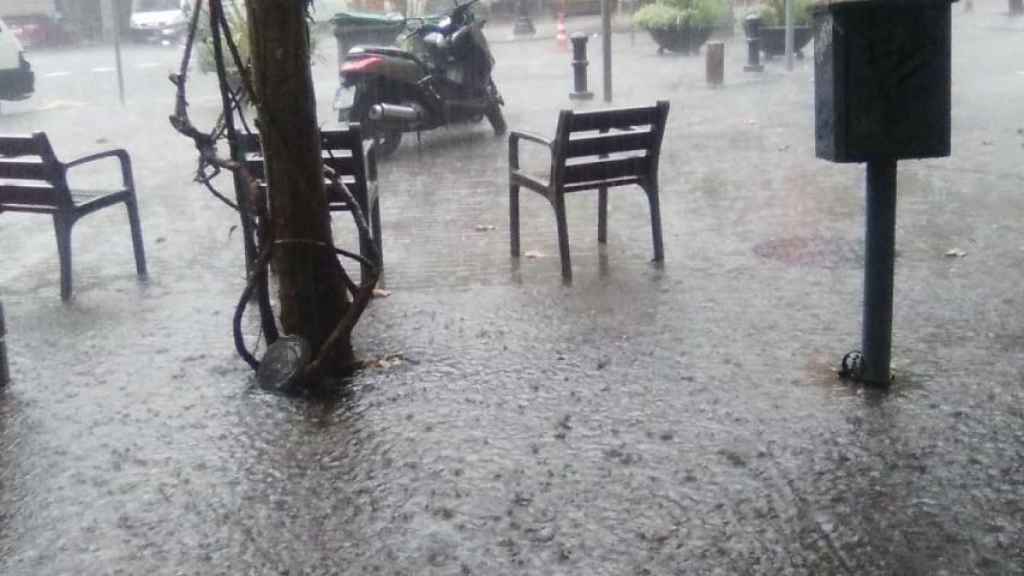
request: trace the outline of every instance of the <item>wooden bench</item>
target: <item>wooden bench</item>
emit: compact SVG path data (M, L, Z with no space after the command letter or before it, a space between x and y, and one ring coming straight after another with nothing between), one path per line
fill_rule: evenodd
M512 257L520 255L519 204L519 187L525 187L543 195L552 203L555 213L563 277L570 280L572 276L564 196L568 193L595 189L599 191L598 242L607 242L607 192L609 188L628 185L639 185L645 192L649 201L655 261L663 260L663 249L659 200L658 169L660 150L669 108L668 101L659 101L655 106L583 112L561 111L554 140L549 140L527 132L513 131L509 138L510 227ZM546 182L539 176L530 174L519 165L519 140L538 143L550 149L550 166Z
M47 136L40 131L28 136L0 136L0 212L20 212L52 214L60 259L61 297L65 300L70 298L72 291L72 266L71 233L73 225L83 216L112 205L124 203L127 209L137 273L141 278L147 275L144 249L130 158L126 150L118 149L97 153L66 163L60 162L56 157ZM70 188L67 177L68 169L106 158L119 159L122 179L121 187L113 190L83 190Z
M334 170L353 196L370 228L372 237L359 233L360 254L369 259L371 254L369 247L371 242L375 244L378 256L376 264L382 266L383 258L376 156L372 145L365 147L358 124L350 124L346 130L321 130L321 150L324 164ZM241 134L239 138L239 145L250 173L264 186L265 173L263 156L258 134ZM340 191L335 189L330 181L326 180L329 211L350 211L352 207Z

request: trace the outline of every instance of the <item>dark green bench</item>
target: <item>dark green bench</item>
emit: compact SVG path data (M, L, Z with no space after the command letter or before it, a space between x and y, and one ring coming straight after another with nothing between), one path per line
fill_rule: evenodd
M46 135L40 131L30 135L0 135L0 212L23 212L48 214L52 216L57 240L61 275L61 297L65 300L70 298L72 291L72 265L71 232L75 223L84 216L109 206L123 203L126 207L130 226L137 273L142 278L147 274L142 235L130 158L125 150L119 149L93 154L64 164L58 160ZM123 182L120 187L112 190L88 190L72 189L68 183L67 174L69 169L106 158L118 159Z

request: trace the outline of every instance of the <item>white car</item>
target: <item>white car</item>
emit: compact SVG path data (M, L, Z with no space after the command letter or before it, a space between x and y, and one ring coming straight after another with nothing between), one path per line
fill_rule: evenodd
M21 100L29 97L34 91L34 74L29 63L25 58L23 48L13 31L0 19L0 100Z
M187 16L191 8L191 0L132 0L132 11L130 19L130 26L133 37L138 40L153 41L172 41L182 37L187 27Z

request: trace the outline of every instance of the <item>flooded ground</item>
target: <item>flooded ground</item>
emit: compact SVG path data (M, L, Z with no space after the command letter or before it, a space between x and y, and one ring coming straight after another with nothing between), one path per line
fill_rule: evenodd
M883 393L841 384L834 375L841 356L859 345L863 231L863 166L837 166L813 159L812 62L788 74L778 61L757 77L741 72L746 50L739 37L728 41L725 88L706 88L702 58L658 57L648 37L616 35L616 104L671 100L661 173L666 262L653 266L646 202L637 190L612 192L608 247L596 243L596 195L583 193L568 202L575 282L560 281L553 213L542 197L523 192L523 259L508 259L507 145L484 124L409 138L381 171L387 298L375 301L356 334L364 358L386 358L327 399L291 399L258 392L230 340L230 317L244 278L235 216L189 180L195 153L167 125L172 95L161 80L175 53L140 47L129 62L154 63L129 78L129 104L114 116L106 88L82 79L80 92L46 92L47 79L34 100L4 107L3 132L47 131L62 156L125 145L134 159L152 278L137 284L124 214L109 209L75 227L75 299L61 304L53 232L45 216L0 216L0 292L7 314L13 383L0 397L0 574L587 574L1024 574L1024 244L1022 183L1024 66L1018 57L1024 23L1005 20L1000 3L976 2L973 16L954 6L954 151L951 159L900 163L893 388ZM494 44L509 126L550 134L571 87L569 57L551 41ZM217 103L210 78L199 76L193 114L212 119ZM334 72L330 61L314 66L322 115L327 119ZM73 59L68 54L38 54L34 64L43 79ZM335 229L339 243L355 234L342 216ZM593 53L591 79L599 78L600 57Z

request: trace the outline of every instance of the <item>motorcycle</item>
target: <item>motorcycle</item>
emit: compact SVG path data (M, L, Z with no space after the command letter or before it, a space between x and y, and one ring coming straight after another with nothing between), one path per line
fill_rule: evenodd
M505 134L507 127L501 108L505 104L490 74L495 62L482 29L486 21L476 19L471 9L478 0L460 4L455 0L455 8L448 13L428 18L410 18L406 20L405 48L355 45L345 56L340 69L341 83L335 98L335 107L339 112L339 122L359 122L365 136L376 140L378 157L387 157L400 145L403 132L419 132L453 124L481 122L486 117L497 136Z

